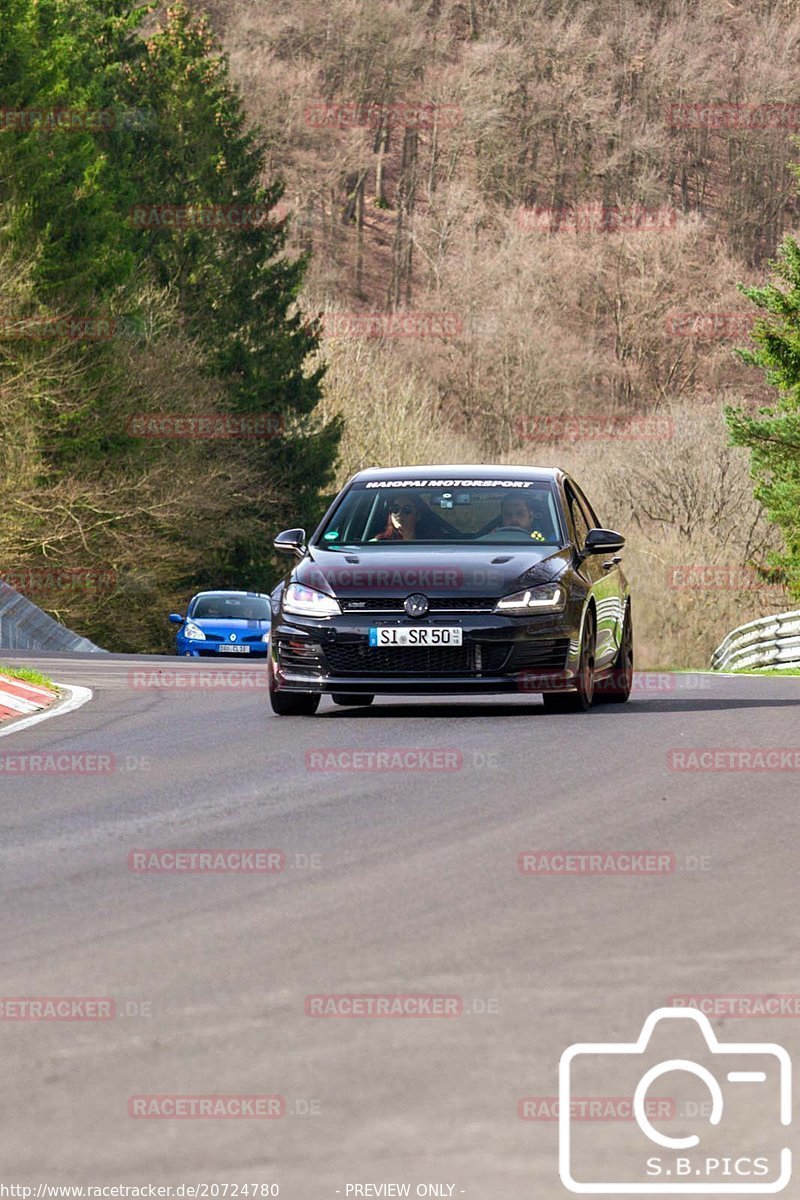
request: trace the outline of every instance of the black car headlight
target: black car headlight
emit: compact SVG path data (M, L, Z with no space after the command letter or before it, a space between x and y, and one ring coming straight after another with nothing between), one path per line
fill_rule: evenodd
M316 618L324 618L341 614L341 608L335 597L298 583L292 583L286 587L283 599L283 609L286 614Z
M495 606L494 612L509 615L529 615L535 612L553 612L560 611L564 608L566 600L566 593L564 588L556 582L527 589L502 598Z

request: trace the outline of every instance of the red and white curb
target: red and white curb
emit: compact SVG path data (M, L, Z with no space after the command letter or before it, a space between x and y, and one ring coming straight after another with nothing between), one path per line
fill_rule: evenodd
M30 715L49 706L58 699L58 694L49 689L0 675L0 720Z
M22 730L51 717L64 714L80 707L92 698L92 690L83 687L59 685L60 694L42 687L0 675L0 723L10 722L6 727L0 728L0 737Z

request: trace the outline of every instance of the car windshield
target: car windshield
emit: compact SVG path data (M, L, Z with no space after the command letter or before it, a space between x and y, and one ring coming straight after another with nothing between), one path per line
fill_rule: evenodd
M191 615L193 619L250 620L270 620L270 603L265 597L234 596L224 595L210 595L199 597L196 601Z
M557 546L565 544L553 485L543 481L518 481L401 480L357 483L350 487L316 539L315 544L328 548L392 544L410 541L460 544L471 543L521 543Z

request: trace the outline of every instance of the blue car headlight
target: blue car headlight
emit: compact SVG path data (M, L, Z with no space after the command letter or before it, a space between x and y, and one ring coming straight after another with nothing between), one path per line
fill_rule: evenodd
M189 640L206 640L206 636L202 629L201 629L191 621L187 621L182 632L182 636Z
M341 611L339 604L335 597L298 583L292 583L284 590L283 607L285 614L321 618L340 615Z
M521 591L503 598L496 604L494 612L509 615L529 615L534 612L552 612L561 611L565 605L566 595L564 589L558 584L546 584Z

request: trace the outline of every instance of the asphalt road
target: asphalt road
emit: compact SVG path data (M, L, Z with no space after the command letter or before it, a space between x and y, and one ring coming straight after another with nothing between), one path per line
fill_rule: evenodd
M557 1175L557 1124L519 1118L520 1098L556 1095L558 1056L572 1041L633 1041L648 1013L676 994L800 994L797 921L798 771L676 771L669 766L671 749L799 747L800 679L646 676L629 705L574 715L547 715L536 698L379 702L371 709L339 709L326 700L315 718L273 718L255 665L223 664L241 686L154 687L151 670L174 671L177 659L36 658L56 680L93 687L94 699L78 711L0 739L0 856L2 860L2 997L110 997L117 1016L101 1021L0 1020L3 1086L0 1096L0 1179L15 1183L276 1182L282 1197L316 1200L372 1183L437 1184L443 1194L509 1200L566 1196ZM146 848L216 849L267 848L282 852L283 869L268 873L131 871L129 853ZM128 1114L131 1096L283 1096L281 1119L139 1119ZM307 1015L307 997L333 994L455 996L455 1016L334 1019ZM652 851L671 865L654 875L524 874L518 855L533 851ZM797 1052L799 1020L725 1018L713 1022L725 1040L775 1040ZM98 754L106 772L43 774L25 754ZM405 769L373 770L369 753L344 770L353 751L406 750Z

